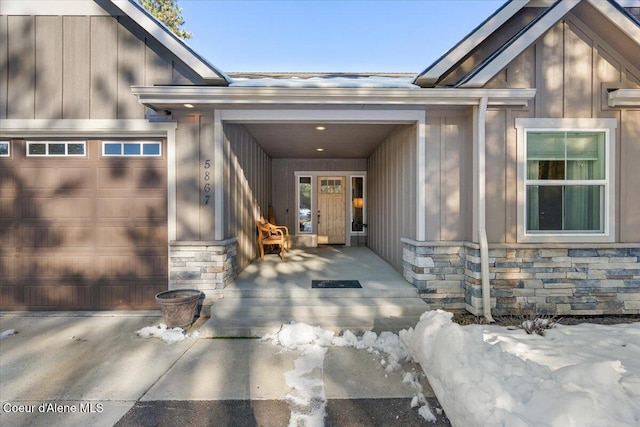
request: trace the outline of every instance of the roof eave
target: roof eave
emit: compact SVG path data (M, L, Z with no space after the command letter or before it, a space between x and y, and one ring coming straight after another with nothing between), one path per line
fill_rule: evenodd
M156 111L167 109L184 108L184 104L190 104L197 109L223 108L227 106L310 105L336 106L359 105L379 106L384 105L388 106L397 105L407 106L448 105L454 106L477 105L480 98L487 97L491 107L501 106L526 107L535 96L536 89L466 89L440 88L429 89L379 88L283 88L263 87L259 88L231 87L147 86L132 86L132 93L138 97L141 104Z
M231 80L225 73L209 63L190 48L187 44L140 6L133 0L96 0L97 2L108 1L140 26L190 68L205 81L210 84L216 86L227 86Z
M416 76L413 83L422 87L431 87L435 85L445 73L472 51L474 47L483 41L488 37L520 10L529 3L530 0L510 0L477 27L456 45L437 60L432 65Z

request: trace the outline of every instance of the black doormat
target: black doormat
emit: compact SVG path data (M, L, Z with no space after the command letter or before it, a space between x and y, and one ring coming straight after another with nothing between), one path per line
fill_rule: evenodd
M358 280L312 280L312 288L324 289L331 288L362 288Z

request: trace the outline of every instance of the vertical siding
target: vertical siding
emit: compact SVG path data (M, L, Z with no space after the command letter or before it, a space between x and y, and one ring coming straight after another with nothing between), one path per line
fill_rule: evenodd
M91 67L90 110L91 118L97 119L117 117L118 61L114 52L118 52L118 23L112 17L91 17Z
M486 223L487 239L491 242L504 242L507 210L507 185L506 180L508 166L514 163L507 161L506 116L506 111L490 111L486 114L486 149L485 153L486 163L486 204L487 208Z
M47 64L47 72L37 75L35 81L36 86L35 91L35 118L50 119L58 119L62 118L62 100L63 52L62 21L61 17L41 16L36 16L36 57L38 61L42 61Z
M4 94L8 94L8 82L9 78L8 61L8 21L7 16L0 15L0 119L7 119L7 95L1 95Z
M620 129L621 139L619 146L620 156L620 163L618 179L621 194L620 201L620 212L618 220L618 231L621 242L640 242L640 197L638 197L638 187L640 183L638 164L640 164L640 110L626 110L622 112L622 128Z
M203 83L193 73L188 71L164 48L151 39L134 23L128 19L108 16L10 16L2 15L0 21L0 118L19 119L43 118L48 119L128 119L145 117L145 110L131 93L130 85L183 84Z
M273 171L272 184L270 190L270 199L269 203L273 206L278 224L286 225L291 230L295 230L297 226L296 187L295 172L300 171L316 171L320 172L331 171L367 171L367 159L323 159L319 160L311 159L272 159Z
M393 130L370 157L367 164L368 183L367 187L368 205L368 246L397 270L402 272L403 266L401 237L415 238L416 226L415 198L416 166L415 156L416 150L416 125L400 125Z
M465 111L453 112L430 110L427 115L426 128L426 189L427 193L426 220L426 240L462 240L468 238L469 220L471 215L470 192L472 182L470 150L471 144L470 122Z
M7 67L8 71L8 84L6 92L7 101L7 118L12 119L22 118L29 119L34 118L35 100L35 84L36 68L35 45L35 18L28 16L9 16L7 21L8 35L7 41L8 61Z
M198 163L199 159L199 141L200 121L198 116L178 117L178 127L176 133L176 182L176 192L177 198L176 202L177 218L176 236L177 240L200 240L200 223L199 208L200 204L199 171Z
M118 89L117 94L118 118L130 119L133 118L144 117L144 107L139 104L136 97L131 93L131 85L144 85L145 48L144 41L139 39L127 28L122 25L118 27L118 55L117 59L118 65ZM121 17L120 20L123 21L128 18Z
M63 21L63 113L63 119L89 119L89 96L91 83L90 76L90 52L91 48L90 37L90 22L88 17L74 16L64 16ZM46 73L48 66L43 64L44 69L39 69L37 74Z
M228 190L225 194L225 237L238 237L238 263L239 271L243 269L257 256L256 233L255 221L262 215L266 216L268 203L271 178L271 161L267 155L244 127L234 124L226 124L224 128L225 174L228 180Z
M628 42L602 17L581 7L553 27L490 82L487 87L532 87L538 90L531 109L490 111L487 116L487 217L488 237L490 242L516 242L517 188L515 118L520 117L563 118L614 118L618 119L616 173L617 242L636 242L640 240L638 229L637 173L633 165L640 163L640 153L637 147L639 122L637 110L614 109L607 106L607 89L618 87L640 87L637 75L639 71L634 66L638 61L624 49L611 46L627 46Z

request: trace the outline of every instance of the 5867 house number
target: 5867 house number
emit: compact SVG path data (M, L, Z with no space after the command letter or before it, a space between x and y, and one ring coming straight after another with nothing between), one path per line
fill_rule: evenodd
M204 205L208 205L211 198L211 182L210 184L211 176L211 159L205 159L203 166L203 180L204 184L202 187L203 201Z

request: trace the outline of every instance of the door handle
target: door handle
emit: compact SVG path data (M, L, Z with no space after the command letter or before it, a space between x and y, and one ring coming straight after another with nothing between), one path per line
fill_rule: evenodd
M318 210L317 213L317 223L320 224L320 220L321 216L320 214L320 210Z

